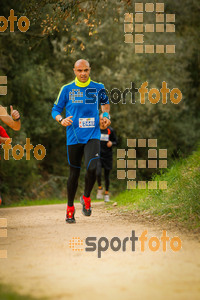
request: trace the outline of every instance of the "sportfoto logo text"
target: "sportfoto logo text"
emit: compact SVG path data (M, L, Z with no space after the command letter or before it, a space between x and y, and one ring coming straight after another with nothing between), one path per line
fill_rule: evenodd
M118 104L121 100L122 104L126 104L126 97L129 92L131 96L131 103L134 104L136 103L135 96L136 93L139 93L140 97L139 100L141 104L145 104L147 98L151 104L158 104L161 100L162 104L167 104L170 98L171 103L175 104L179 104L182 99L182 92L177 88L169 89L167 83L163 80L161 89L154 88L148 88L148 81L142 83L139 89L135 87L135 83L131 81L131 87L127 88L123 91L117 88L113 88L110 92L106 89L102 89L97 92L97 88L87 88L85 92L86 99L85 102L87 104L94 104L102 98L100 97L104 97L107 95L111 103ZM75 89L70 94L70 100L74 103L83 103L83 94L79 89Z
M30 138L26 138L26 143L23 148L23 146L18 144L13 147L11 144L12 140L10 137L2 146L2 148L4 152L4 160L9 160L10 158L10 149L11 151L12 157L16 160L20 160L25 156L26 156L26 160L30 160L30 153L32 149L35 159L39 160L43 160L46 155L46 149L43 145L39 144L34 147L30 142Z
M135 230L132 230L132 235L129 237L125 237L123 240L118 237L113 237L109 242L109 239L105 237L100 237L98 240L97 237L86 237L85 242L86 247L83 249L84 241L79 237L73 237L69 242L69 246L73 251L78 252L84 251L89 252L97 252L97 257L100 258L102 257L102 252L106 252L109 248L113 251L116 252L120 251L125 252L127 251L127 245L131 246L131 251L134 252L136 251L136 242L140 244L140 252L144 252L148 249L154 253L160 249L164 252L166 252L168 248L177 253L182 247L182 242L180 238L176 236L170 239L167 235L167 231L165 230L162 231L162 236L159 238L155 236L151 237L148 239L147 235L149 230L144 230L139 237L135 235Z
M10 11L10 15L7 20L6 17L2 16L0 16L0 33L5 32L7 29L9 24L9 26L10 32L14 32L15 22L16 20L18 29L22 32L26 32L29 28L30 27L30 23L29 19L25 16L21 16L17 22L17 16L14 15L14 11L12 8Z

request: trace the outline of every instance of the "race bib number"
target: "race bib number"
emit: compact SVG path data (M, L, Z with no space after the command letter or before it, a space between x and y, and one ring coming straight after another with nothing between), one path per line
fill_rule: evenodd
M79 127L82 128L90 128L95 127L95 118L79 118Z
M109 135L107 134L101 134L101 136L100 140L103 141L109 141Z

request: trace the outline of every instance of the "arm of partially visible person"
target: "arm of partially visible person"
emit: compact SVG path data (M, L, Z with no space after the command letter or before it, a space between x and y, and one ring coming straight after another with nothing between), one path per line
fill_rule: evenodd
M9 143L11 142L11 139L9 138L5 138L0 136L0 144L3 143L1 144L5 144L6 141L10 140Z
M54 103L52 110L52 117L63 126L66 127L72 124L74 122L70 119L74 116L70 116L66 118L62 118L62 116L61 114L63 110L66 105L67 99L66 95L67 91L65 87L62 87L56 101Z
M114 128L109 128L111 129L110 140L112 142L112 146L116 146L117 144L117 138L114 130L112 129Z
M19 131L21 127L20 116L19 112L17 110L13 110L13 108L14 107L10 106L11 112L11 116L9 115L4 107L0 105L0 118L2 121L3 122L11 128L16 131Z
M5 129L1 126L0 127L0 144L3 143L7 142L5 141L11 142L11 139L9 137ZM10 141L8 141L9 139Z

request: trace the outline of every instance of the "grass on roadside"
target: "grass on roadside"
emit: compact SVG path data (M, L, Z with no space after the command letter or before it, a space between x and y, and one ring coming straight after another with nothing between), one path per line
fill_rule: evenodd
M126 208L131 210L136 209L140 211L146 211L151 214L163 216L169 219L174 219L179 222L185 223L188 228L194 229L200 227L200 149L186 159L175 162L173 166L161 175L157 175L152 179L155 181L167 181L167 189L163 190L159 189L155 190L139 190L141 189L127 190L119 194L115 199L119 204L117 205L126 206Z
M11 287L0 284L0 299L3 300L37 300L34 297L26 295L20 295L13 291ZM37 298L37 299L38 300L45 300L48 298Z

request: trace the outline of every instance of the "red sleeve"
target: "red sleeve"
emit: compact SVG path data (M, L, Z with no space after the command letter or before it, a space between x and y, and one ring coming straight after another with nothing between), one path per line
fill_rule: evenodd
M9 138L8 134L7 134L5 129L1 126L0 127L0 136L4 138Z

